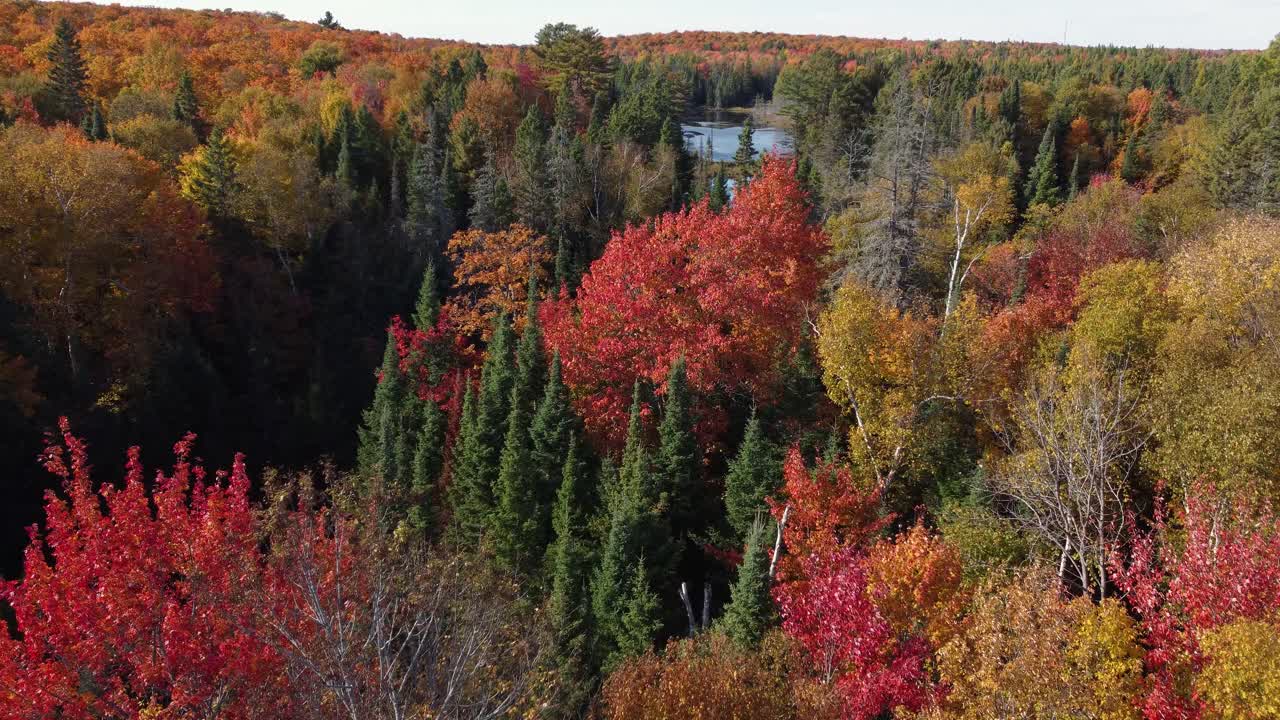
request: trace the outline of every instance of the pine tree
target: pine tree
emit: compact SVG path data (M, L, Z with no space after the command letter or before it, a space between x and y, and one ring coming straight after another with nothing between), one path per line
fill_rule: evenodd
M108 135L104 118L102 112L100 103L94 103L90 112L85 114L81 124L81 129L87 139L94 141L99 141L106 140Z
M359 432L359 446L357 454L359 470L366 480L380 476L387 487L393 486L400 475L397 464L404 454L397 451L397 444L400 439L401 417L405 402L406 383L399 367L399 354L395 335L389 329L383 358L372 403L364 413L362 426Z
M1142 179L1142 170L1139 155L1139 137L1141 133L1141 128L1134 128L1129 134L1125 144L1124 155L1120 170L1120 178L1131 184L1136 183Z
M570 254L581 229L581 220L588 183L584 148L576 130L576 113L571 98L571 90L565 89L557 97L555 120L545 147L546 163L546 176L550 189L550 211L548 232L557 242L564 241ZM566 284L572 284L577 277L569 277L574 267L567 264Z
M450 488L454 517L453 534L456 541L473 544L483 537L494 517L495 497L501 463L501 453L507 430L515 371L512 360L512 330L506 316L500 316L496 321L481 374L480 391L473 394L469 387L464 400L463 418L457 442L456 463Z
M205 208L212 216L223 217L229 215L232 198L236 187L236 165L229 143L220 130L214 130L210 135L206 144L196 152L192 161L182 167L181 188L184 196Z
M728 179L722 163L717 169L710 186L709 197L710 208L714 211L718 212L725 208L729 205L730 200L728 188Z
M541 334L537 321L536 284L531 278L529 290L530 294L525 327L517 349L517 365L512 387L506 434L502 451L496 492L497 502L493 533L497 559L502 566L525 577L532 577L541 564L547 544L546 531L549 525L550 504L539 497L539 476L531 464L530 429L536 390L544 385L543 354Z
M429 261L425 269L414 311L411 318L415 328L420 331L426 332L434 328L438 321L441 307L439 283L435 263Z
M445 190L442 182L443 156L431 140L425 143L417 144L409 167L406 189L406 201L407 209L404 229L411 239L416 252L432 263L440 258L445 240L443 236L443 224L445 213Z
M556 252L554 264L555 273L554 278L556 288L569 290L576 283L578 276L572 255L573 255L569 241L561 236L557 241Z
M542 395L536 407L530 427L530 465L537 477L536 490L539 503L549 503L562 479L572 437L578 429L577 418L571 405L567 387L562 380L560 355L557 351L553 356Z
M87 73L76 31L67 18L61 18L56 26L53 40L46 57L52 64L46 86L55 119L75 123L80 121L86 110L85 92Z
M334 18L334 17L330 11L326 11L322 17L317 22L318 25L324 28L334 30L342 29L342 27Z
M193 80L189 72L184 70L180 76L172 111L172 118L195 129L198 121L199 109L198 100L194 90Z
M517 129L515 144L513 153L516 165L513 191L517 216L522 223L540 232L546 232L550 225L551 201L546 171L545 130L541 113L535 105L531 107Z
M766 508L765 499L776 491L780 483L782 468L776 448L765 438L761 422L758 416L753 414L747 425L745 433L737 454L730 464L725 482L725 495L726 517L734 533L734 540L739 543L745 542L758 514Z
M455 444L455 460L447 495L451 511L450 538L460 546L474 546L484 535L492 508L492 489L485 476L486 450L478 429L479 419L479 401L468 377L465 389L459 431Z
M672 365L667 378L662 421L659 427L658 446L654 467L661 494L666 498L665 505L671 508L671 520L676 537L687 535L695 529L694 525L699 515L699 503L695 491L698 478L699 461L697 444L694 436L685 361L682 356ZM657 561L667 561L666 557L650 556Z
M588 589L588 570L590 558L582 530L586 522L582 471L576 437L570 436L553 515L554 541L547 551L551 578L548 611L556 652L556 665L560 682L560 692L556 704L556 717L578 718L591 697L592 685L588 662L590 628L587 613L590 601Z
M754 131L751 119L749 117L744 123L738 139L738 146L732 161L737 165L737 180L740 186L745 185L754 170L755 151L754 146Z
M644 653L653 647L655 636L661 625L659 599L651 588L644 559L642 556L636 563L626 590L625 601L625 610L620 619L616 648L605 661L604 669L606 673L614 669L624 660Z
M730 638L745 648L756 647L772 619L772 606L768 577L769 557L766 547L768 539L764 522L757 517L748 533L748 542L731 595L731 599L720 622L726 633Z
M339 149L335 172L335 178L339 187L348 198L353 197L358 188L352 145L352 141L349 134L343 133L339 139Z
M599 633L601 658L607 664L619 659L618 651L628 642L636 640L624 623L624 610L634 601L628 579L638 566L645 573L644 557L669 557L670 534L665 517L660 515L660 494L642 438L640 385L638 380L633 391L633 401L622 465L614 488L605 488L605 499L610 518L609 530L592 584L592 609Z
M477 174L472 190L473 204L469 212L470 227L489 232L494 232L508 227L513 221L513 199L506 182L495 165L492 153L486 153L485 161Z
M411 407L420 408L417 419L420 424L410 468L410 507L408 519L410 527L422 534L428 533L433 527L437 484L444 462L444 448L447 417L432 398L412 403ZM412 429L410 425L403 430L406 434Z
M1033 166L1027 178L1024 193L1029 206L1037 204L1056 205L1060 202L1060 190L1058 176L1055 131L1055 124L1051 121L1046 128Z

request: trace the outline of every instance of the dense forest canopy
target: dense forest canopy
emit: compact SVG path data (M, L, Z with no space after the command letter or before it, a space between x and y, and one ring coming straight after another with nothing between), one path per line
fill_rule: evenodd
M0 457L6 470L0 593L0 715L16 718L894 718L1280 718L1280 520L1274 511L1280 478L1280 39L1261 53L698 32L602 37L594 29L550 22L521 46L486 46L348 30L328 12L314 25L260 14L0 0ZM738 140L728 155L687 139L688 122L729 117ZM761 154L752 138L766 127L788 142Z

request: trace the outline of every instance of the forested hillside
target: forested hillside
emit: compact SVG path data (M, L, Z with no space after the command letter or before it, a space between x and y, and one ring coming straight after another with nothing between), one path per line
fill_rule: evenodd
M1186 719L1280 717L1280 305L1280 41L1258 53L696 32L602 38L592 29L549 23L523 46L483 46L347 30L328 12L316 25L264 15L0 0L0 452L7 502L0 539L0 714L7 718L409 718ZM722 109L742 116L736 152L721 160L687 128ZM757 153L752 133L767 126L789 141Z

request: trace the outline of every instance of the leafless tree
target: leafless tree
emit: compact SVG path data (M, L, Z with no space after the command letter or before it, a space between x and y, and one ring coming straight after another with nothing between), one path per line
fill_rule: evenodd
M855 257L847 270L864 283L899 303L906 303L905 286L920 245L919 217L925 205L928 186L933 180L932 156L935 141L929 97L903 76L890 91L887 106L879 116L875 129L865 187L857 204L860 214L867 218Z
M403 720L426 717L459 720L480 720L507 716L529 701L548 644L536 618L521 617L515 587L467 558L412 545L381 530L385 523L337 517L320 524L300 512L293 521L285 521L274 549L277 582L262 604L270 610L265 621L297 687L303 688L298 699L317 717L353 720Z
M1075 579L1086 594L1107 595L1106 559L1124 530L1123 515L1128 498L1129 480L1149 436L1138 391L1126 379L1126 370L1080 369L1064 380L1062 371L1052 367L1033 379L1013 413L1013 430L1003 435L1011 454L990 478L993 495L1013 504L1019 524L1054 547L1059 555L1059 577Z

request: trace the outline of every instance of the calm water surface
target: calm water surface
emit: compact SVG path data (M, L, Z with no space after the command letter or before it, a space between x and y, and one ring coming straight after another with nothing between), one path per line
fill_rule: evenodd
M750 113L729 111L720 111L699 116L686 117L682 122L682 129L688 151L694 154L701 152L710 144L712 161L731 161L737 150L739 134ZM785 130L765 124L756 123L754 128L753 143L757 158L762 152L775 152L787 155L792 152L791 137Z

